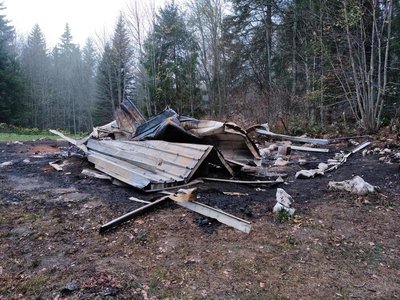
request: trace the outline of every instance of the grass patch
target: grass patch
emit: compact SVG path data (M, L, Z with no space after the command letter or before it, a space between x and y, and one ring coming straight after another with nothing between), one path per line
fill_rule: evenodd
M48 282L49 278L48 276L42 275L33 275L33 276L20 283L18 290L23 293L37 293L44 289L45 284Z
M276 219L279 223L283 223L288 222L292 219L290 214L284 209L280 209L276 215Z
M52 139L57 139L60 137L53 134L46 130L41 130L37 128L29 128L19 127L2 123L0 123L0 141L29 141L36 140L41 138ZM87 133L70 134L64 131L59 130L68 136L76 139L87 135Z
M0 133L0 141L4 142L15 141L31 141L36 140L42 138L55 139L60 138L57 136L49 133L49 134L28 134L8 133Z
M60 138L59 136L46 132L28 134L24 133L0 132L0 142L4 142L23 141L31 141L43 138L55 140ZM82 138L86 134L81 134L77 135L69 134L67 132L66 136L76 139Z

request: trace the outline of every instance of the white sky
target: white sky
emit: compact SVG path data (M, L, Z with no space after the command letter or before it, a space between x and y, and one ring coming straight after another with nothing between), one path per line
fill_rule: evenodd
M17 33L27 36L37 22L45 35L48 47L52 47L56 45L64 31L66 22L69 24L73 38L73 42L78 43L83 47L88 36L95 37L95 33L100 34L105 32L109 34L113 31L116 22L120 12L126 7L128 0L2 0L6 9L2 12L16 29ZM163 0L156 0L157 5L165 1Z

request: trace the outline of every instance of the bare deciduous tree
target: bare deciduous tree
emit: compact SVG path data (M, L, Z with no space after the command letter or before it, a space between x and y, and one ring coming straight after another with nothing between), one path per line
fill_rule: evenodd
M371 0L367 1L357 0L343 0L344 37L346 42L346 47L337 46L338 50L336 64L333 64L335 71L356 118L366 130L373 132L379 129L381 122L381 115L384 104L387 85L387 77L391 31L391 24L393 4L391 0ZM348 57L348 64L345 58Z

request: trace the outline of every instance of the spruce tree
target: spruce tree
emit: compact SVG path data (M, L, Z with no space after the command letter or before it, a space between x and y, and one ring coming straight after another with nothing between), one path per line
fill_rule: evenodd
M9 25L9 22L4 14L0 14L0 123L20 124L24 123L24 117L25 107L22 101L23 83L19 71L19 66L14 49L15 32L13 27ZM0 3L0 12L5 9L3 3Z
M118 108L120 103L126 98L131 98L134 88L133 63L133 50L124 19L121 14L117 21L112 40L105 45L100 63L97 72L96 85L97 83L97 99L94 112L94 120L97 125L103 124L112 120L114 112Z
M173 2L167 5L159 11L154 28L145 42L145 48L146 52L144 61L144 65L149 77L150 100L152 104L153 113L157 113L168 105L169 105L180 113L193 114L199 112L200 103L199 82L197 70L198 47L191 33L188 29L182 14L181 14L177 5Z

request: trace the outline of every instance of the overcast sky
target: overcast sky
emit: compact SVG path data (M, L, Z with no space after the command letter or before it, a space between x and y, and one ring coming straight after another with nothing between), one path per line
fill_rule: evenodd
M128 0L2 0L6 9L1 13L6 15L16 29L18 33L27 35L37 22L45 35L48 46L52 47L59 42L60 37L64 31L65 24L69 23L74 42L84 46L87 37L96 35L94 33L102 33L106 30L109 34L113 29L120 11L126 7ZM164 0L155 0L159 6Z

